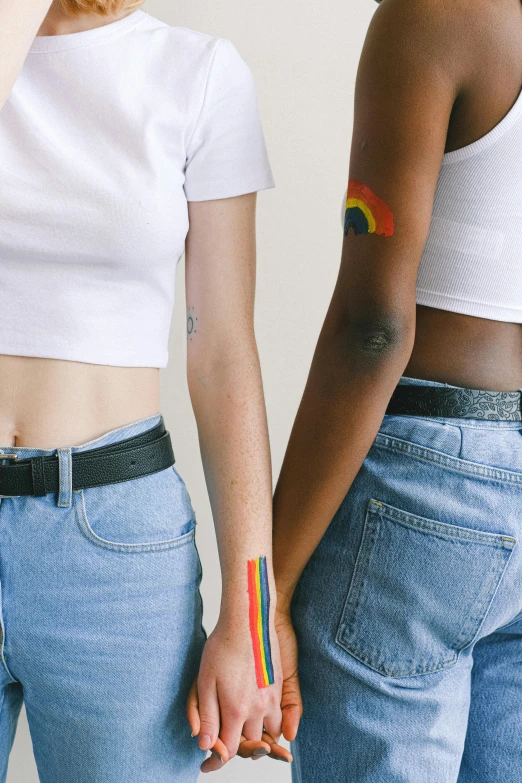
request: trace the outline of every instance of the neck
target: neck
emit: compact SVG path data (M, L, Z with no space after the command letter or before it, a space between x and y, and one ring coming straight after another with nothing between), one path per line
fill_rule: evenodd
M72 17L68 16L63 10L60 4L59 0L53 0L48 12L38 31L37 36L52 36L79 32L100 27L124 17L131 13L127 10L113 16L103 16L92 13L87 13Z

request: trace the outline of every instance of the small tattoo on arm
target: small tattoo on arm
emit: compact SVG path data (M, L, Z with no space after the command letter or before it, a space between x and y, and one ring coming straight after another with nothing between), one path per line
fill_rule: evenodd
M256 676L258 688L264 688L274 683L274 674L271 653L269 626L270 606L270 598L266 559L264 556L248 561L248 584L250 629L254 655Z
M387 204L365 185L355 180L349 180L344 227L344 235L348 236L351 227L356 235L374 233L388 237L394 235L394 216Z
M192 340L197 330L197 325L198 319L195 315L194 306L193 306L188 309L187 318L187 339Z

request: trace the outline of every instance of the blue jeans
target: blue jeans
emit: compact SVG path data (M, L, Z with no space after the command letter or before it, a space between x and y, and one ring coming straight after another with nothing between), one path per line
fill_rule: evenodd
M189 686L197 672L205 639L200 591L201 567L195 543L195 519L187 489L174 467L129 481L72 491L71 454L117 442L156 426L162 414L153 415L111 431L83 445L47 450L6 446L0 452L28 456L59 454L60 491L42 496L0 497L0 781L5 781L8 760L22 701L25 705L40 782L49 783L186 783L197 780L200 762L207 755L199 750L185 718L185 701Z
M464 419L387 415L361 469L298 584L291 610L300 650L299 669L305 712L294 744L293 783L518 783L522 778L522 423L513 421L499 422ZM407 382L440 384L403 378Z

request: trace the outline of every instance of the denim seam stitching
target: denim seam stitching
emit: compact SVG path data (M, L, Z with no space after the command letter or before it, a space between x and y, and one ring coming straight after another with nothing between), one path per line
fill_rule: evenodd
M159 542L128 544L108 541L99 537L92 529L88 521L84 500L84 496L82 490L74 490L75 495L79 498L81 509L78 508L78 503L75 503L76 518L81 531L87 540L101 548L126 553L139 553L157 551L163 551L179 547L190 541L195 536L195 528L193 528L187 533L177 537ZM187 524L196 521L192 518Z
M0 647L0 658L5 669L8 675L11 679L13 683L19 682L13 675L9 668L7 664L6 655L6 646L5 625L3 615L0 614L0 625L2 632L2 637Z
M503 564L500 564L497 570L499 575L495 588L491 596L478 628L472 640L467 644L460 648L459 653L463 650L475 643L488 616L493 602L502 582L513 553L512 549L505 551Z
M506 419L500 420L475 419L469 418L445 416L438 417L434 416L413 414L409 415L405 414L385 414L385 418L391 419L395 417L403 419L414 419L416 422L421 421L443 425L449 427L477 430L500 431L511 431L519 430L521 425L521 420ZM480 427L473 424L474 420L480 422ZM493 426L482 426L489 421Z
M370 520L369 513L369 508L367 508L361 540L345 602L341 619L342 626L339 630L338 636L344 636L353 632L353 626L360 603L364 570L369 566L369 561L372 547L375 543L376 534L378 533L378 524L374 524L373 520ZM368 540L371 546L366 546Z
M205 638L205 642L209 638L205 628L203 624L204 604L202 595L199 587L201 583L203 574L203 570L196 539L196 536L194 536L194 546L196 553L198 564L198 578L197 576L198 589L197 591L200 608L201 625L201 629Z
M381 664L368 657L358 649L357 645L349 646L340 642L340 646L344 649L351 655L362 663L378 673L387 677L398 678L418 676L427 676L456 665L459 659L459 653L453 650L450 657L440 660L435 667L430 667L430 664L424 664L423 667L419 666L405 671L398 672L385 668L384 664Z
M514 537L499 533L491 533L484 531L475 530L433 520L408 512L403 511L387 504L371 499L369 503L368 513L388 518L392 521L410 528L446 539L457 541L470 542L482 545L504 549L512 549L517 542Z
M487 573L488 577L493 580L494 589L487 592L484 590L484 596L480 598L480 603L481 609L478 608L479 601L477 598L477 606L473 614L469 614L455 643L454 648L458 653L472 644L477 637L488 613L498 587L500 580L509 560L510 550L505 550Z
M502 483L522 484L522 473L512 472L459 459L413 443L378 433L374 442L375 448L382 448L392 451L400 451L421 460L437 464L443 467L465 475L470 475Z

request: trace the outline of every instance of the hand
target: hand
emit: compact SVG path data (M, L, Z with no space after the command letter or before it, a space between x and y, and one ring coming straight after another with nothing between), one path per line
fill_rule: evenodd
M199 735L199 747L204 750L214 749L226 762L237 754L241 742L257 742L271 753L272 749L269 743L262 742L263 726L271 737L279 737L281 733L281 670L278 641L273 621L271 625L271 645L275 684L259 689L256 682L254 661L248 619L237 622L226 616L220 620L205 644L198 677L191 690L187 704L187 716L194 735ZM251 746L252 751L258 746Z
M282 716L282 733L287 741L293 741L297 733L303 710L298 675L298 650L297 641L290 614L290 609L281 601L276 610L275 625L279 642L283 681L281 702Z
M239 746L238 755L243 758L247 758L251 757L254 761L266 756L275 760L279 760L289 763L293 761L292 753L277 743L276 739L266 732L263 732L261 741L255 742L242 741ZM261 754L256 752L262 748L266 749L267 744L270 752Z
M270 734L263 732L261 740L253 741L249 741L242 734L237 755L243 758L250 758L254 761L267 757L289 763L293 761L293 756L289 751L277 743L276 741ZM228 752L226 747L219 737L211 751L212 755L207 758L201 766L201 772L207 773L221 769L229 760ZM197 694L196 681L194 681L189 699L196 708L194 715L197 715ZM193 734L198 722L197 717L194 721Z

